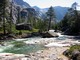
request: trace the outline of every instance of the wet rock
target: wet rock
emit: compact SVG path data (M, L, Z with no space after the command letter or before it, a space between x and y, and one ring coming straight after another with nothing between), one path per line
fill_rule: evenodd
M80 51L76 50L75 49L72 53L72 60L76 60L80 59L80 56L79 58L80 54Z

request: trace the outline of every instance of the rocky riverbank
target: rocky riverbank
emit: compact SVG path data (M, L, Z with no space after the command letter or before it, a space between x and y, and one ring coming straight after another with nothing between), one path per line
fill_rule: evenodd
M70 47L65 45L68 44L71 46L71 45L80 44L80 43L77 39L77 41L72 39L58 40L58 38L56 41L56 38L38 38L34 40L28 40L30 41L27 40L26 42L26 39L14 39L17 41L22 41L26 43L27 44L41 44L46 48L43 50L39 50L35 52L27 54L21 54L7 53L0 53L0 60L68 60L68 58L63 55L63 52L68 49L70 49L68 48ZM54 44L55 43L57 44ZM46 45L48 46L45 46ZM59 45L60 45L60 46L59 47ZM27 47L26 46L26 48L27 48Z
M36 32L31 32L33 33L22 33L10 34L5 34L5 35L1 33L0 34L0 40L6 40L19 39L24 38L28 38L36 36L37 38L37 36L41 36L40 33Z
M41 50L34 53L30 53L29 55L20 54L6 53L0 53L0 60L60 60L58 59L64 60L68 60L68 58L61 54L67 49L68 49L68 47L62 48L58 48L57 46L55 50L55 48L49 48L45 50Z

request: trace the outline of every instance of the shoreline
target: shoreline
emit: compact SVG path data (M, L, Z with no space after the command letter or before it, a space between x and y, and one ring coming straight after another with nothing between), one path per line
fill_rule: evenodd
M26 59L31 60L37 60L35 59L40 60L54 60L54 59L58 60L59 59L67 60L69 59L65 56L61 54L56 54L56 51L54 49L56 48L50 48L46 50L41 50L34 53L30 53L29 55L19 54L6 53L2 53L2 55L0 55L0 58L3 60L9 60L7 59L16 60L20 60L18 59L23 60L28 60ZM64 51L60 50L58 50L62 53ZM67 49L66 47L65 50ZM59 53L58 51L57 53ZM59 49L59 48L58 47L58 49Z
M12 59L16 60L17 59L18 60L18 59L29 59L29 60L35 60L36 58L37 60L51 60L51 59L53 60L56 59L57 60L58 59L68 60L68 58L66 56L63 55L63 53L65 50L69 49L69 46L62 46L61 48L60 46L51 46L51 47L46 47L46 49L43 50L40 50L33 53L30 53L31 54L25 55L24 54L22 55L22 54L18 54L19 56L17 57L17 54L12 54L12 55L7 54L7 55L4 53L4 54L2 53L4 55L4 58L2 58L3 60L7 59L9 56L10 58L12 57ZM36 40L32 40L30 41L30 40L29 41L25 41L25 39L24 40L22 39L22 41L24 41L26 44L33 44L34 43L34 44L43 44L44 46L50 44L50 43L55 43L55 42L59 44L69 44L72 45L73 44L74 45L74 44L77 44L79 42L75 40L72 39L66 39L66 40L57 40L55 38L41 38L42 40L39 39L38 40L36 39ZM21 41L19 39L15 41ZM3 57L1 55L0 56ZM14 56L16 56L16 58ZM4 58L6 58L4 59ZM47 40L46 40L47 39ZM30 42L30 43L29 43ZM80 43L80 42L79 43ZM23 55L24 55L24 56ZM26 57L25 57L26 56Z

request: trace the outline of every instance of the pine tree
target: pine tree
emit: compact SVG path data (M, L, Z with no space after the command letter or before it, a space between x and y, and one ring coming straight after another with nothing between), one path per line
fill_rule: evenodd
M77 9L78 3L75 2L73 3L71 9L72 7L72 13L74 13L74 17L73 21L74 19L74 24L71 26L73 26L72 29L74 33L78 34L80 30L80 23L78 22L80 22ZM71 23L72 23L72 22L71 21Z
M6 27L5 26L7 25L5 25L6 13L6 9L8 2L8 0L0 0L0 11L1 15L0 16L2 17L3 23L3 30L4 36L6 33Z
M13 8L13 0L12 0L10 4L10 18L9 25L10 23L9 33L12 33L12 19L13 19L12 15L13 11L12 12Z
M79 21L80 23L79 14L77 10L77 8L78 4L76 2L74 3L73 3L71 8L69 9L67 14L65 16L61 22L61 30L62 30L67 34L71 34L69 35L75 34L73 35L77 34L78 35L80 31L80 25Z
M51 6L47 12L46 11L47 17L48 19L49 17L49 21L48 32L50 30L51 26L51 22L52 20L55 16L54 10L52 6Z
M80 30L80 23L78 22L80 22L77 9L78 3L74 2L72 5L72 10L73 8L76 19L75 24L77 30L77 34Z

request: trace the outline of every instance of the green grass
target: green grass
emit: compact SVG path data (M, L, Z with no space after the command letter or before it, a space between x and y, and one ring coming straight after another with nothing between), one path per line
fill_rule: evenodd
M39 29L37 29L33 28L30 32L30 30L22 30L21 29L22 33L27 33L38 32ZM16 30L16 29L15 25L12 25L12 33L19 33L19 30ZM3 29L1 27L0 32L1 33L3 33Z
M23 33L27 33L38 32L39 29L32 28L34 29L30 30L21 30L22 34ZM16 30L15 25L13 25L12 32L15 33L19 33L20 31L20 30Z
M72 52L76 50L80 51L80 45L75 45L71 46L67 53L66 55L65 53L66 56L71 57L72 56Z
M70 47L69 52L71 52L71 53L75 50L79 50L80 52L80 45L74 45Z

